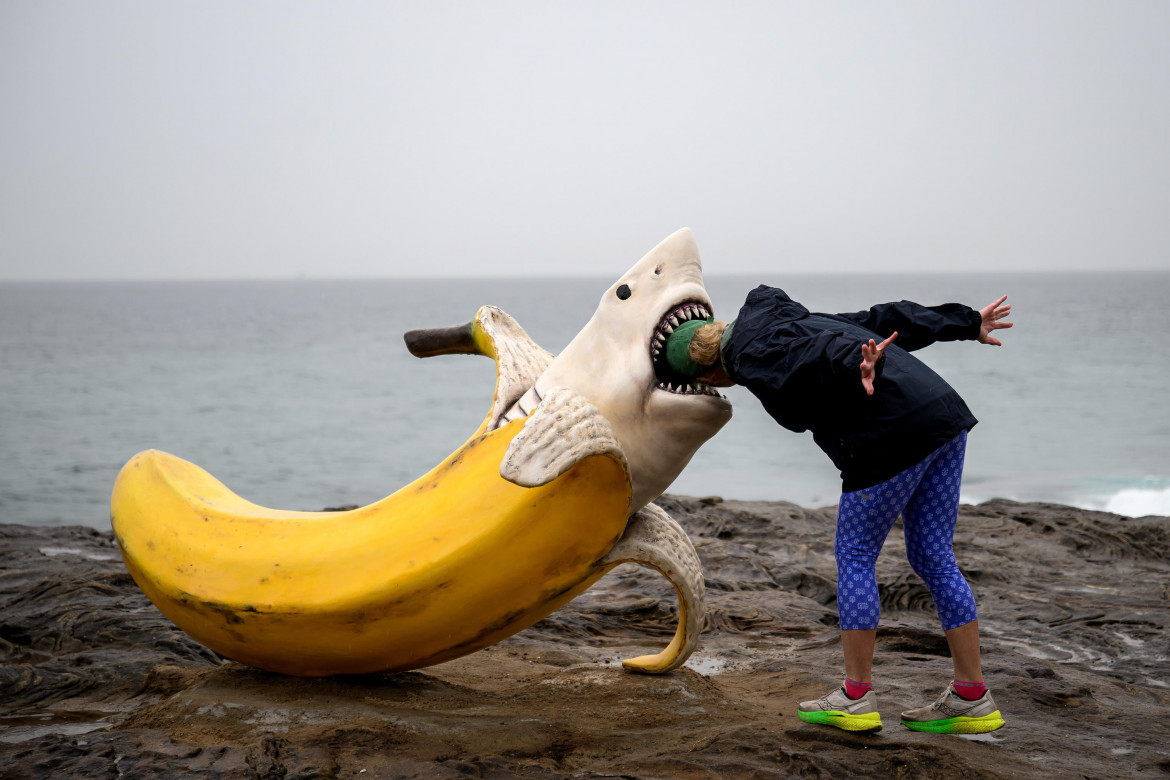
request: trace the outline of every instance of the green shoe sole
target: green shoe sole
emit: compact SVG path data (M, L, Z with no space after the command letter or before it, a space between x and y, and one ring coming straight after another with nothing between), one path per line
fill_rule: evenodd
M876 732L882 729L880 714L876 712L860 715L849 715L839 711L804 711L798 710L798 716L803 721L809 723L828 725L844 730L854 732Z
M924 732L944 734L974 734L991 732L1002 727L1006 724L998 710L990 714L976 718L960 717L930 721L912 721L902 720L902 725L912 730Z

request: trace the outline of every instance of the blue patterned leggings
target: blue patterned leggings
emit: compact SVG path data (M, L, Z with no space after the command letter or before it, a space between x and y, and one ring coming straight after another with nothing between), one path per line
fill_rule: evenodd
M955 628L976 619L977 611L973 595L955 560L952 543L957 518L966 436L965 431L919 463L887 481L865 489L841 494L835 548L838 571L838 608L841 629L875 629L879 623L880 605L875 573L876 560L888 534L898 516L902 515L908 561L930 589L943 630Z

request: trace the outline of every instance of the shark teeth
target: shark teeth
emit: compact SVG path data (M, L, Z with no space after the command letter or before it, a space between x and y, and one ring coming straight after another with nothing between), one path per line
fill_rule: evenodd
M650 354L660 378L656 385L657 389L678 395L703 395L721 398L726 398L711 386L692 380L688 381L671 371L665 364L665 355L667 339L679 325L691 320L706 320L712 316L707 304L697 301L686 301L678 304L666 312L655 329L650 344Z
M670 382L658 382L657 388L664 391L679 395L704 395L721 398L726 398L712 387L702 383L681 384L677 386Z
M689 320L698 319L704 320L712 316L707 306L701 302L689 301L678 305L664 315L655 330L652 339L652 345L657 344L660 349L664 346L667 337L681 324Z

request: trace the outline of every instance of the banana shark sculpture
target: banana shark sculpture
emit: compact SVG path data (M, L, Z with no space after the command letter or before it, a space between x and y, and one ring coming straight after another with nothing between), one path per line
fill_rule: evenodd
M118 546L134 580L161 611L188 634L225 657L263 669L304 677L404 670L437 664L483 648L532 624L577 596L619 563L634 562L656 568L673 583L680 599L679 626L664 651L623 661L629 671L660 673L679 667L694 650L706 613L700 561L686 533L662 509L650 503L676 478L698 448L731 418L730 404L712 388L678 381L658 358L665 337L682 321L711 312L693 234L684 228L660 243L606 292L591 320L557 358L536 345L509 315L485 306L467 326L408 332L406 345L418 357L461 352L494 357L498 376L491 410L472 438L434 469L376 504L344 512L301 512L265 508L244 500L198 466L158 450L139 453L122 468L112 493L111 515Z

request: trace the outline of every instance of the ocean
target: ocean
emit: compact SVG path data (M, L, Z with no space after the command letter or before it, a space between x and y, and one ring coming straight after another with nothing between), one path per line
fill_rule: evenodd
M329 280L0 284L0 522L40 525L81 524L107 530L109 493L120 466L140 449L163 449L201 465L243 497L263 505L306 510L376 501L424 473L462 443L477 428L492 398L494 362L474 355L414 359L401 340L406 329L465 323L483 303L497 305L514 316L536 342L555 354L589 318L612 278L557 279ZM840 276L777 273L764 277L707 277L717 316L733 318L747 291L760 282L782 287L814 311L856 311L878 302L905 298L927 304L958 300L978 308L1006 292L1015 323L999 349L968 342L938 344L916 353L955 386L980 420L969 439L962 497L974 503L993 497L1062 503L1132 515L1170 515L1170 419L1165 400L1170 381L1170 276L1168 272ZM693 458L669 492L750 500L786 500L810 507L837 503L839 476L809 436L780 429L743 388L730 388L735 418Z

